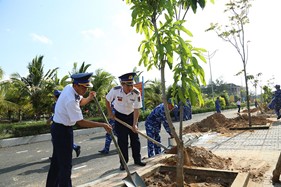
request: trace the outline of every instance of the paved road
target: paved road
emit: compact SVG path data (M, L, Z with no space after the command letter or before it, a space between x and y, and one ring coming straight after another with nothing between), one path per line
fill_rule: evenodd
M39 142L9 147L0 148L0 187L38 187L45 186L46 178L50 163L49 161L49 157L52 153L52 147L50 139L49 140ZM82 146L80 157L76 158L74 153L72 177L73 186L81 185L92 181L113 170L119 173L119 160L117 152L113 144L111 146L112 149L109 154L105 156L98 153L98 150L102 150L104 143L104 136L105 132L101 129L99 132L83 135L75 136L75 142ZM192 124L194 122L201 120L214 113L213 112L193 115L193 119L190 121L185 121L184 126ZM142 147L141 152L143 157L147 156L146 139L141 136L141 143ZM168 135L163 129L161 135L163 141L162 144L167 146ZM235 110L222 111L224 115L229 118L235 116ZM144 128L144 124L142 121L139 126L141 131L145 133ZM129 166L132 163L132 157L130 156ZM174 123L176 129L179 123ZM131 151L129 151L130 155Z

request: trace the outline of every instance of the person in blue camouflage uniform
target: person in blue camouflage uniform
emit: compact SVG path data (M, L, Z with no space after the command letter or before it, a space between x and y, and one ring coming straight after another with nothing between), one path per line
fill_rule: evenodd
M161 143L161 138L159 132L160 134L161 128L161 124L163 121L163 125L167 133L172 137L171 131L168 124L165 114L164 108L164 104L163 103L154 108L153 110L148 116L145 122L146 134L150 137L157 141L157 142ZM153 156L161 153L161 147L148 140L147 143L148 157L152 157ZM169 111L171 111L175 108L174 107L172 104L170 98L168 101L168 107Z
M192 119L192 115L191 108L192 108L191 103L189 99L187 99L186 102L183 107L183 119L184 121ZM176 108L175 106L173 110L175 121L179 121L179 108L180 104L178 104ZM181 103L180 101L179 103Z
M189 99L188 100L187 98L186 103L184 106L184 113L183 120L188 120L192 119L192 107L191 103Z
M218 96L215 102L215 106L217 113L221 113L221 111L220 100Z
M99 151L102 154L108 154L110 149L110 145L112 141L112 138L110 134L108 133L106 133L105 138L105 144L103 149ZM110 119L109 122L109 123L112 127L113 131L113 134L117 136L115 129L115 121L114 119ZM115 114L113 102L111 104L113 116Z
M179 107L176 107L173 109L174 119L176 122L179 121ZM180 106L179 104L178 106Z
M280 113L281 105L281 94L280 85L275 85L276 91L274 93L273 98L270 103L268 107L271 109L275 109L274 110L277 116L277 119L280 119L281 117Z

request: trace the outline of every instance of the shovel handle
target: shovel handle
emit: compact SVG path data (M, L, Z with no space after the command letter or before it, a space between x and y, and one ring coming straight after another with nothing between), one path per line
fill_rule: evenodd
M165 146L163 145L159 142L148 136L144 134L138 130L137 129L137 133L141 135L147 139L155 144L158 144L156 145L160 146L166 150L170 150ZM115 117L116 122L117 121L128 128L132 130L133 130L132 126L131 126L127 123Z
M127 173L127 177L128 175L131 179L131 175L128 167L124 157L118 144L111 130L110 133L110 134L113 141L116 147L118 153L120 157L120 159ZM94 99L96 103L97 104L99 109L101 112L103 117L107 124L109 124L108 120L105 115L96 97L94 97Z

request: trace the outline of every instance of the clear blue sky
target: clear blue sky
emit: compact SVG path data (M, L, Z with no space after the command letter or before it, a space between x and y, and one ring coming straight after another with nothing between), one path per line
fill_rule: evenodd
M0 0L0 66L4 70L6 79L13 73L19 73L22 77L27 75L27 65L36 55L44 55L43 63L45 71L58 67L59 75L64 75L71 71L74 62L92 64L88 71L94 71L98 69L102 69L111 73L117 77L122 74L131 71L138 63L140 56L137 49L142 37L135 33L135 29L130 26L131 17L129 7L121 0L105 0L101 1L91 0ZM263 84L274 75L276 83L281 84L281 80L279 60L279 51L281 40L281 30L278 25L281 14L279 10L281 4L281 0L271 0L269 5L264 1L254 1L249 13L250 23L246 28L246 36L250 41L249 46L248 73L253 75L262 72ZM213 80L222 79L226 82L244 85L243 78L233 76L243 68L241 59L233 47L228 43L224 42L212 32L205 33L204 30L208 28L211 22L219 22L226 18L223 13L225 1L216 0L215 5L208 3L206 8L195 15L189 13L186 27L195 35L191 39L194 46L204 48L211 52L217 51L211 60ZM145 79L160 79L160 72L155 70L150 72L144 72ZM210 78L209 64L201 64L205 70L207 83ZM168 71L167 78L168 84L172 82L172 75ZM145 70L142 66L138 70Z

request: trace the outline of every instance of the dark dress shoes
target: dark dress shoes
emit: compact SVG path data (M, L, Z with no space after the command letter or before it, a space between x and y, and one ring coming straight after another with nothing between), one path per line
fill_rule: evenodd
M76 153L76 157L80 157L79 156L81 152L81 148L82 147L78 146L74 149Z
M146 166L146 163L139 161L137 162L136 162L133 164L140 166Z
M99 152L102 154L109 154L109 152L105 150L100 150Z
M125 170L125 168L122 163L119 168L121 171Z

